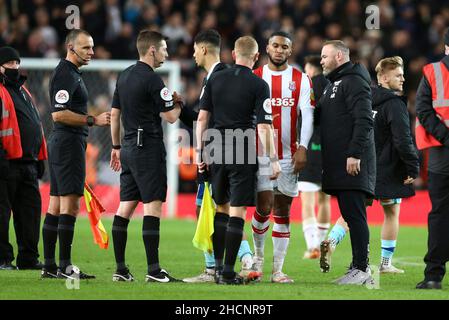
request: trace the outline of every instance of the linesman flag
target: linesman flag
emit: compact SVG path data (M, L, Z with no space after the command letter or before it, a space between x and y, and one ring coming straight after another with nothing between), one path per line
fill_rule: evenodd
M91 228L94 239L94 243L98 244L100 248L104 249L108 249L109 238L107 233L100 219L101 217L101 213L105 211L104 207L102 206L100 202L87 183L85 181L84 188L84 197L87 210Z
M205 252L211 253L213 252L212 235L214 232L214 223L215 207L211 195L209 191L209 183L205 181L204 186L204 191L201 208L198 220L196 231L192 242L195 247Z

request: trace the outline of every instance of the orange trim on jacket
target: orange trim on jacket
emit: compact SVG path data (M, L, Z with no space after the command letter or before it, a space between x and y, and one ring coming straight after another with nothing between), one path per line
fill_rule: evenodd
M0 116L0 137L3 149L6 150L6 159L20 159L23 154L21 143L21 137L14 105L14 102L10 94L3 84L0 83L0 98L2 101L2 108ZM47 146L42 126L41 124L42 138L42 142L38 156L38 160L47 160ZM22 87L33 100L33 98L29 91L23 86Z

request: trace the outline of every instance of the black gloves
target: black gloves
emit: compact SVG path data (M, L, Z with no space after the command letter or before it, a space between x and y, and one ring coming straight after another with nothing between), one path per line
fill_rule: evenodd
M45 161L43 160L39 160L37 164L37 177L38 179L42 179L43 176L45 172Z

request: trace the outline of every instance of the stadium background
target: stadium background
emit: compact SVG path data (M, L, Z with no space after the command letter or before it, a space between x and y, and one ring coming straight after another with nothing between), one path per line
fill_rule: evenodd
M289 63L302 68L304 56L311 54L319 54L324 39L342 39L350 46L352 59L366 65L375 80L374 67L379 60L386 56L399 55L405 60L405 93L408 99L411 125L414 129L415 109L415 96L423 65L441 58L443 50L442 35L449 22L449 6L446 1L385 0L381 1L285 0L213 0L209 1L197 0L184 1L170 0L151 1L147 0L90 0L84 1L0 0L0 46L9 45L18 49L22 57L45 58L60 58L65 56L63 43L67 30L65 26L67 5L78 5L81 15L81 27L91 33L95 42L95 59L138 59L135 40L139 31L145 28L158 30L168 37L169 60L178 62L181 67L181 91L188 107L196 106L202 79L205 73L197 68L192 58L193 48L192 39L199 30L215 28L223 35L222 62L232 63L231 51L234 40L243 35L253 35L258 41L262 55L259 63L266 63L265 47L268 35L272 32L280 29L290 32L294 38L294 51ZM108 167L110 152L110 134L108 129L95 128L90 132L88 158L88 182L95 187L108 212L114 212L118 205L118 178ZM108 71L92 73L85 72L84 76L89 92L89 113L97 114L109 109L117 73ZM28 85L35 97L47 136L53 128L49 111L48 83L50 71L30 74ZM195 190L194 167L180 167L179 193L178 215L194 217L194 203L192 194ZM419 191L417 197L404 203L400 221L411 224L425 224L430 206L426 191ZM365 24L366 17L365 8L372 3L380 8L380 29L367 30ZM382 222L381 208L377 204L369 210L370 223ZM48 192L47 175L42 185L43 211L47 208ZM419 189L426 189L426 175L424 169L415 185ZM299 204L296 200L292 210L294 218L299 218ZM338 216L338 210L333 202L333 220ZM421 153L422 164L425 168L426 155Z

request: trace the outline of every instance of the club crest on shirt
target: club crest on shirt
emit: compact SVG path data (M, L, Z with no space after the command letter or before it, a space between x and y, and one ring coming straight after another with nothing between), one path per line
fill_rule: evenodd
M289 84L289 90L294 91L296 90L296 82L294 81L290 81Z
M330 97L331 99L335 98L335 96L338 90L338 85L343 81L341 80L337 80L339 81L335 81L333 84L334 86L332 88L332 93Z
M64 104L68 102L69 100L69 93L65 90L60 90L56 93L55 97L55 101L59 104Z

